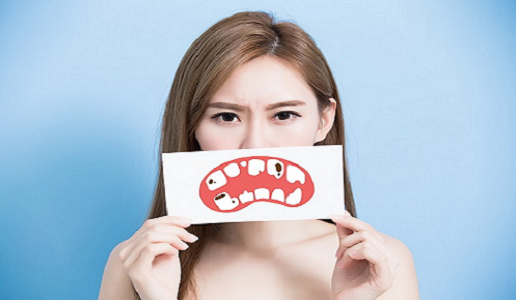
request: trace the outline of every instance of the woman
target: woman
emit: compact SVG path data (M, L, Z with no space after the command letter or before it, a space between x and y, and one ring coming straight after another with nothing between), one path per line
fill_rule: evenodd
M144 300L181 299L418 299L417 279L411 253L403 243L377 231L370 225L357 219L347 167L344 156L344 180L346 215L335 215L332 220L308 220L228 223L192 225L186 216L167 215L164 196L163 173L161 166L153 203L148 219L134 235L114 248L105 269L99 299L140 299ZM298 26L289 22L276 23L270 15L262 12L241 12L218 22L194 41L181 62L174 79L164 114L160 149L163 153L188 151L320 145L345 145L343 117L336 85L326 61L312 39Z

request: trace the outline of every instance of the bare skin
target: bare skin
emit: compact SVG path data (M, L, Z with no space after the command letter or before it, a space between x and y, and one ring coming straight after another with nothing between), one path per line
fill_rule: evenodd
M195 275L199 299L331 299L331 277L333 268L335 264L334 250L339 246L334 225L318 220L294 221L245 222L242 227L227 222L226 227L234 227L234 235L223 235L210 241L195 270ZM248 230L252 230L256 235L243 236Z
M335 257L335 249L346 250L339 247L339 238L336 230L336 226L319 220L301 220L299 221L252 222L243 223L240 233L251 230L266 232L275 232L275 237L279 239L283 231L285 240L277 240L275 244L260 244L261 239L271 241L271 235L259 235L254 238L240 239L234 237L222 236L211 239L201 257L195 270L195 276L197 299L225 299L229 300L236 299L308 299L339 299L332 296L332 273L338 260ZM400 260L400 265L392 286L383 295L374 298L380 300L409 299L419 299L417 277L411 253L402 242L383 233L379 233L396 252ZM298 237L292 237L289 233L299 233Z

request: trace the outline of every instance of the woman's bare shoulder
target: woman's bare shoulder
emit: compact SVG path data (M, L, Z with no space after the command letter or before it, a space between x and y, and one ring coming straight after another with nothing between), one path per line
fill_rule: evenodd
M380 232L379 231L380 234L384 239L387 244L398 254L398 258L401 260L399 264L405 264L405 266L412 266L414 265L412 253L405 243L398 239Z
M100 290L98 300L122 299L133 299L134 295L132 282L125 271L120 255L120 251L128 241L123 241L114 247L110 253L108 260L105 266Z
M396 276L392 287L378 299L386 300L389 299L419 299L419 293L417 276L412 253L405 243L404 243L398 239L380 232L385 241L395 252L399 261L399 265L396 271Z

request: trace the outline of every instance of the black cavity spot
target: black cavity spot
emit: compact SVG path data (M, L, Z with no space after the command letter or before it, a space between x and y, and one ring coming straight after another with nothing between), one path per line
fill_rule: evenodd
M216 196L215 200L219 200L225 197L225 194L218 194L220 195Z
M211 179L210 178L209 184L213 184L211 183L215 182Z

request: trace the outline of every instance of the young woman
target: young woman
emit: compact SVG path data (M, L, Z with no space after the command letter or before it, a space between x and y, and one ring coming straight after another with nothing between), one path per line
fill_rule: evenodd
M410 252L402 242L377 231L370 225L357 218L344 154L344 182L346 215L333 215L332 220L308 220L223 223L191 226L187 216L166 215L162 167L160 171L153 203L148 219L132 237L116 246L111 253L104 274L99 299L140 299L144 300L203 299L418 299L418 287L413 259ZM190 151L321 145L343 145L345 150L344 123L337 88L326 60L309 35L296 25L288 22L277 23L269 14L261 12L241 12L218 22L194 41L181 62L174 79L164 114L160 148L161 153Z

